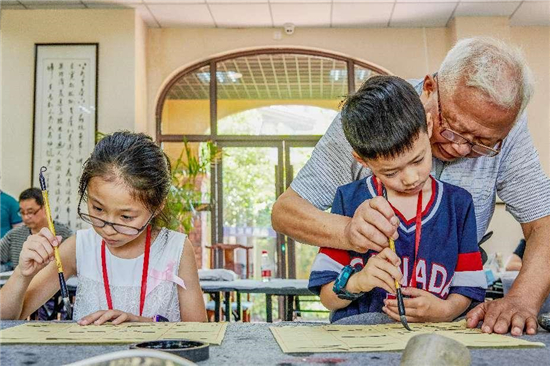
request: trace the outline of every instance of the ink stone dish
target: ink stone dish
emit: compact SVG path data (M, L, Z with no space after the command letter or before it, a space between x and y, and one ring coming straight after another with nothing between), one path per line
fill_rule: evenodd
M135 344L130 346L131 349L143 349L156 350L170 353L184 358L194 362L197 362L205 360L209 358L209 345L201 342L182 339L178 339L176 340L166 340L152 341Z
M550 332L550 313L542 313L544 314L539 314L538 318L538 322L541 327L547 331Z

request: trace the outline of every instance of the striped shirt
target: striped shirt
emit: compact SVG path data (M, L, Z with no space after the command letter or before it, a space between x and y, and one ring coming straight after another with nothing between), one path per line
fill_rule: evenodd
M477 301L484 301L485 295L486 281L476 237L474 208L471 195L464 189L433 179L431 197L422 213L420 241L417 254L415 250L416 217L408 220L394 207L395 213L400 217L399 238L395 243L397 254L401 259L400 269L403 274L401 286L415 286L429 292L442 299L447 299L448 295L455 293ZM308 288L313 292L319 294L323 286L335 281L345 265L350 265L360 271L371 258L379 253L371 250L363 253L321 247L312 266ZM371 176L338 188L332 208L332 213L353 217L356 210L363 202L380 194L381 188L376 180ZM374 288L346 307L333 312L331 321L362 313L381 312L386 298L392 298L388 292L381 288Z
M478 241L482 238L488 227L494 211L496 195L505 203L507 209L519 223L527 223L550 215L550 180L542 169L539 158L528 129L526 114L523 114L503 142L500 154L495 157L464 158L451 162L443 162L434 157L431 175L445 182L464 188L473 196L477 225L477 237ZM292 189L319 209L325 210L331 206L338 187L366 177L372 174L369 169L363 167L353 159L351 147L344 135L339 113L315 148L310 159L297 175L291 184ZM418 93L422 91L422 83L413 83Z
M2 264L9 263L15 268L19 262L19 258L22 247L28 236L32 235L30 229L26 226L21 226L11 229L0 241L0 260ZM64 241L73 234L71 229L65 225L54 221L55 230L57 235L62 237Z

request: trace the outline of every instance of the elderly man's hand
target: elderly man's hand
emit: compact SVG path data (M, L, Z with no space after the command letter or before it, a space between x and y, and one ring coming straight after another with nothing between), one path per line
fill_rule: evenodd
M379 196L362 203L357 209L353 217L345 229L345 239L348 245L355 251L363 253L370 249L375 251L380 252L386 247L388 247L388 237L398 238L397 230L399 221L387 200Z
M484 333L493 333L506 334L511 328L511 334L515 336L521 336L526 329L526 334L533 335L537 333L537 314L539 309L535 309L522 298L510 296L505 296L504 298L492 301L484 302L473 309L466 315L468 327L473 328L477 326L480 321L484 321L481 328Z

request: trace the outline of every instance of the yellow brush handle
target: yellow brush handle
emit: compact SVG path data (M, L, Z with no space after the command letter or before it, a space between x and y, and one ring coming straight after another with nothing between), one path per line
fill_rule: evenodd
M395 253L396 253L396 250L394 240L393 238L389 238L389 246L391 250ZM395 282L396 289L399 289L400 287L400 285L398 281L396 279Z
M45 211L48 223L49 228L51 232L55 237L56 235L55 229L51 215L51 213L48 196L48 192L46 191L42 191L43 199L44 201ZM57 246L54 246L54 254L59 274L63 272L63 269L60 256L59 251Z

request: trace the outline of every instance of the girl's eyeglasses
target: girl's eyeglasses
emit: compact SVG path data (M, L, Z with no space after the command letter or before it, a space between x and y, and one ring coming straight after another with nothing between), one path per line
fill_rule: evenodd
M465 137L449 128L443 127L442 109L441 107L438 77L436 75L437 88L438 110L438 116L441 129L440 133L442 137L451 142L459 144L464 144L468 143L471 147L471 150L476 154L489 157L493 157L499 154L502 144L502 140L498 141L494 148L489 147L485 145L474 142Z
M143 231L149 224L155 215L153 214L141 228L138 228L131 226L109 222L94 216L81 212L80 207L81 203L83 199L83 195L81 195L78 206L77 211L80 218L85 222L94 226L95 227L102 228L106 226L110 226L118 233L126 235L136 235Z

